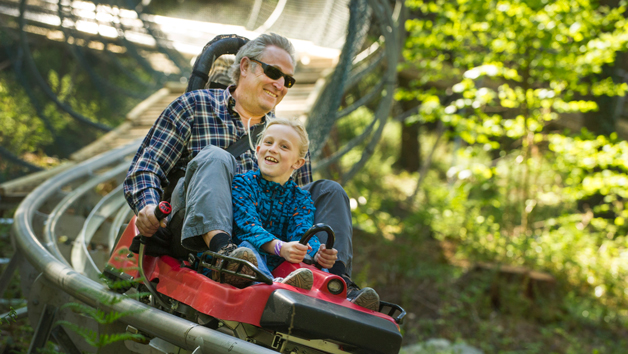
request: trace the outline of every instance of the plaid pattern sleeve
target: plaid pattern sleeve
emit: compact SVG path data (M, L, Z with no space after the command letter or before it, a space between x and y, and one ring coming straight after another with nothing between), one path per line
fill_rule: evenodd
M305 163L296 173L294 177L294 181L301 187L307 184L312 182L312 176L310 156L309 150L305 157Z
M158 204L163 186L168 182L166 176L180 158L186 147L186 143L190 136L193 113L193 98L182 96L170 104L162 113L148 133L137 152L133 160L124 183L124 190L127 201L136 214L145 206L149 204Z

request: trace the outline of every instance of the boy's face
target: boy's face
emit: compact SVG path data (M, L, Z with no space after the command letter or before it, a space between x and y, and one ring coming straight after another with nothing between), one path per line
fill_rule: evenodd
M305 159L299 157L300 141L298 133L292 127L280 124L276 124L269 127L266 131L260 144L256 148L258 163L262 177L268 180L283 184L288 181L293 171L301 167L305 163Z

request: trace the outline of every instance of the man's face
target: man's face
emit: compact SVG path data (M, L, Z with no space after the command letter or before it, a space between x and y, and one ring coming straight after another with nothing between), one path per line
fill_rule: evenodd
M283 98L289 89L285 86L284 77L274 80L265 75L264 71L261 65L252 61L247 58L243 58L248 62L248 67L241 75L238 86L247 97L248 104L251 107L246 107L248 111L254 114L265 114L271 111ZM292 63L290 55L284 50L274 46L268 46L260 57L256 59L278 69L283 73L289 75L294 75L294 67Z

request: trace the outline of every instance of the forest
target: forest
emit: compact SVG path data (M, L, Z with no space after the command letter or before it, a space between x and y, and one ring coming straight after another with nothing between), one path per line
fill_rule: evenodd
M471 345L487 353L625 353L628 347L628 102L628 3L623 0L406 0L401 19L404 35L393 107L377 146L365 166L348 181L341 178L364 156L369 140L351 149L338 161L318 172L318 177L341 180L350 198L354 224L354 278L359 285L376 288L383 299L401 304L409 313L402 328L406 345L438 338ZM11 22L0 23L0 183L62 163L72 153L122 122L126 113L168 80L168 75L149 71L138 56L93 50L32 36L24 42ZM335 124L320 158L329 157L362 133L373 121L377 100L359 108ZM376 72L366 77L343 97L342 107L347 107L378 82L382 73ZM48 87L73 113L62 113L58 103L51 101L44 87ZM0 238L0 256L9 257L12 252L8 238ZM164 2L155 2L153 11L165 11ZM0 234L8 235L8 226L0 224ZM1 332L11 326L3 322Z

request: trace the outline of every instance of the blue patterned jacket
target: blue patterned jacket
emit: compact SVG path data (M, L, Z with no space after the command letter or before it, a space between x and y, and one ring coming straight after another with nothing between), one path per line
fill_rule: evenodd
M309 192L298 187L295 182L291 179L282 186L278 183L263 179L259 171L250 171L235 176L232 185L232 191L234 227L234 242L238 244L244 241L250 242L261 254L266 255L268 267L271 271L285 260L281 257L267 253L261 249L262 245L275 239L287 242L300 240L301 236L313 225L315 208ZM317 237L313 236L308 243L313 249L307 253L313 257L320 247L320 242Z

